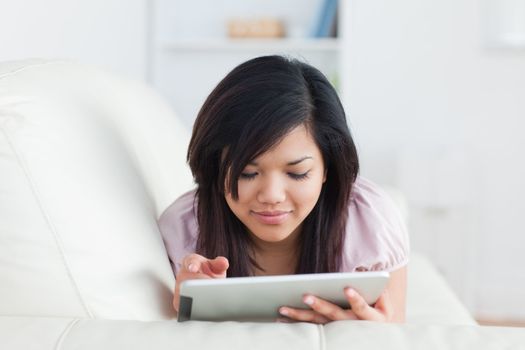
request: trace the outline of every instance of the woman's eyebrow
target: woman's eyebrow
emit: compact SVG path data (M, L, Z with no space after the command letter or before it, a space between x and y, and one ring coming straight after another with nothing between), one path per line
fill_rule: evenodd
M313 157L309 156L303 156L303 157L293 161L287 163L287 165L294 165L298 164L307 159L313 159Z
M304 156L296 160L288 162L287 165L289 166L296 165L307 159L313 159L313 157L309 156ZM255 161L250 161L248 164L249 165L256 166L259 164Z

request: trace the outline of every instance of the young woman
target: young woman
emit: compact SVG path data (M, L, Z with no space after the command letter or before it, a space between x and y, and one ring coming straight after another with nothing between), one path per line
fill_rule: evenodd
M176 200L161 216L159 224L178 284L186 279L246 276L384 270L390 271L391 278L386 290L374 306L369 306L354 289L344 290L350 308L344 309L312 295L305 295L303 300L308 310L281 307L282 320L326 323L333 320L354 319L401 322L405 316L406 272L409 251L407 234L399 214L388 197L372 183L358 176L359 165L356 149L348 128L344 111L336 92L322 73L308 64L279 56L267 56L253 59L238 66L223 79L207 98L196 119L187 155L197 188ZM179 292L176 286L173 305L178 312Z

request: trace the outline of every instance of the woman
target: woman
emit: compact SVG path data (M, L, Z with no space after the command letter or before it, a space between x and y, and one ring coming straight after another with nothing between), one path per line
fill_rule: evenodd
M178 284L187 279L241 276L385 270L390 271L391 278L386 290L374 306L369 306L352 288L344 291L350 307L346 310L312 295L303 296L308 310L283 307L279 310L285 320L305 321L324 324L333 320L356 319L402 322L405 316L406 266L408 259L408 238L400 217L391 201L372 183L358 176L359 165L356 149L347 125L345 114L336 92L321 72L307 64L279 56L267 56L253 59L238 66L223 79L207 98L196 119L187 155L197 188L176 200L161 216L159 224ZM178 312L180 290L176 287L173 305Z

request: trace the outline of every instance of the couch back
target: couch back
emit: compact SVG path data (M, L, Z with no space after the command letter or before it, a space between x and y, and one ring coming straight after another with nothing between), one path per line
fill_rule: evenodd
M68 61L31 60L0 64L0 315L28 315L148 320L172 318L171 298L174 280L156 222L157 217L176 197L192 187L191 174L185 164L185 155L190 133L177 118L167 104L145 85L117 77L96 68Z

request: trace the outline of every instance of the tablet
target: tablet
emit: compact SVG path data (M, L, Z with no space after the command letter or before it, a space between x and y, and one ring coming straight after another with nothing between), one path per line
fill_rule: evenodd
M371 305L375 303L385 288L389 278L389 273L384 271L372 272L332 273L246 277L237 277L221 279L200 279L183 281L180 290L180 300L178 321L198 320L209 321L223 321L227 320L242 321L270 321L280 317L278 310L281 306L309 309L302 299L304 294L311 294L332 302L344 308L350 308L344 293L344 287L353 287Z

